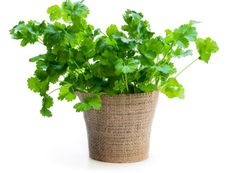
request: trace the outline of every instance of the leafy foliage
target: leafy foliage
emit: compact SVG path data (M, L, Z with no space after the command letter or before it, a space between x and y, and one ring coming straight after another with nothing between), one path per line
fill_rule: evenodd
M48 8L47 12L50 18L50 21L37 22L32 20L28 22L21 21L9 31L14 39L21 40L21 46L25 46L28 44L40 43L46 47L47 52L36 56L29 59L29 61L36 64L36 69L33 76L28 79L28 88L34 92L39 93L42 98L42 103L41 114L48 117L52 116L50 109L53 104L53 99L49 90L51 84L55 84L59 86L59 100L74 101L78 92L88 93L92 94L82 101L75 104L74 107L77 111L86 111L90 109L94 109L99 110L101 106L100 94L109 94L111 95L132 93L151 92L159 90L171 99L175 97L184 98L184 88L176 79L178 73L174 63L174 59L191 56L193 52L190 48L191 44L195 43L199 54L198 60L208 62L212 54L218 51L218 47L215 41L210 38L198 38L198 34L195 26L196 22L192 21L173 30L165 29L165 36L159 36L152 32L148 21L144 19L143 14L127 9L123 16L125 24L120 28L113 24L108 27L105 33L89 24L86 19L89 13L89 9L81 2L73 2L66 0L60 5L54 5Z
M198 51L200 55L199 59L207 63L208 63L208 62L210 58L212 53L214 53L218 51L218 47L215 41L214 41L210 38L209 37L205 39L199 38L196 40L196 44Z
M95 96L89 96L84 99L85 100L81 102L74 105L74 108L77 109L75 110L79 112L83 111L86 111L92 108L93 109L99 110L101 107L101 100L99 96L97 95L93 95Z
M63 86L60 88L59 98L58 96L59 101L60 100L62 100L66 99L68 101L72 101L76 98L76 94L75 94L71 84L67 84Z
M178 97L180 98L184 98L184 89L182 85L178 83L178 81L174 78L170 78L166 81L165 85L164 83L161 89L161 92L168 96L170 98Z
M45 95L43 98L42 103L42 107L40 111L40 113L44 116L51 117L52 115L51 111L48 109L53 106L53 98L48 95Z

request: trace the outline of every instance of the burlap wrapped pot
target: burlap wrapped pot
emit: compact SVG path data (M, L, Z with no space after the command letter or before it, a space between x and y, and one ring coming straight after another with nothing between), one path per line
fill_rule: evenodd
M84 113L84 117L87 129L88 137L88 141L90 157L93 159L106 162L124 163L131 162L135 162L144 160L148 158L149 146L151 127L152 121L158 98L159 91L156 91L152 93L142 93L123 95L118 95L114 96L104 95L101 96L102 102L102 108L98 111L94 110L90 110ZM78 93L80 100L83 100L85 96L87 96L90 94L82 93Z

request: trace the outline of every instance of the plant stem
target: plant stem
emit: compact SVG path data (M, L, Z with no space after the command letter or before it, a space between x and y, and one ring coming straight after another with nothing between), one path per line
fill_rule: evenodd
M42 44L43 44L43 41L41 37L38 37L38 42Z
M168 51L164 56L162 60L166 58L169 54L174 46L175 46L175 42L174 42L170 44L172 45L171 46Z
M78 69L79 68L80 69L79 65L74 61L74 62ZM86 77L84 73L80 73L82 74L85 79Z
M126 73L125 76L125 83L127 92L129 92L128 84L127 75Z
M42 44L44 43L39 40L37 41L41 44Z
M61 88L57 88L48 93L48 95L49 95L56 91L60 89Z
M183 69L174 77L176 78L187 69L199 59L200 58L198 58L194 60Z
M156 87L158 88L159 83L160 79L156 79L155 82Z

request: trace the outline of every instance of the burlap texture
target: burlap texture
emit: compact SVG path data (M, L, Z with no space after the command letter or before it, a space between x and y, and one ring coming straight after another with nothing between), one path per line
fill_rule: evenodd
M88 141L90 157L93 159L106 162L113 162L120 163L135 162L147 159L148 157L150 136L152 121L158 98L159 93L160 92L156 91L152 93L143 93L123 95L118 95L114 96L104 95L101 96L102 102L102 108L98 111L94 110L90 110L84 113L84 117L87 129L88 137ZM85 96L88 96L89 94L82 93L78 93L79 98L83 100Z

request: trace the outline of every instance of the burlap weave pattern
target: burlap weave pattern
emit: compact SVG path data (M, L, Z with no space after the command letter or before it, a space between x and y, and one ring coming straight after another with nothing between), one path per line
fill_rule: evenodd
M120 163L133 162L144 160L148 158L149 144L151 128L152 121L158 97L159 92L157 91L152 93L143 93L111 96L107 95L102 95L102 106L99 111L91 110L84 112L84 116L87 128L88 138L90 157L93 159L106 162L116 162ZM79 98L82 99L89 94L78 93Z

